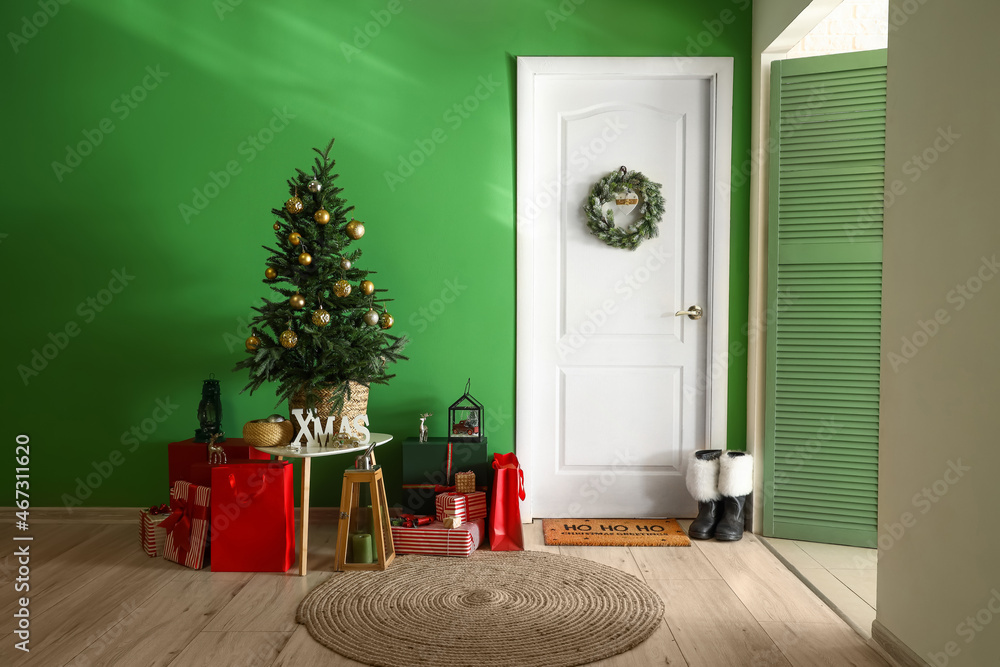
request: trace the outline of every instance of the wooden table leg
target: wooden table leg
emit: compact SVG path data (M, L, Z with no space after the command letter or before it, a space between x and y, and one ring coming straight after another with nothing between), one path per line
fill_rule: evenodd
M299 537L300 548L299 567L299 576L306 576L307 572L308 528L309 502L310 478L310 463L311 459L308 457L303 457L303 465L301 475L301 517Z

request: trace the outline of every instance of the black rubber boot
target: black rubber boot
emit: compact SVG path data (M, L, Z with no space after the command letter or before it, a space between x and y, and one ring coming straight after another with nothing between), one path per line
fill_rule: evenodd
M688 467L686 478L686 485L693 498L698 502L699 514L687 531L690 538L702 540L711 539L716 533L716 527L723 515L722 497L718 490L718 484L721 450L702 450L694 452Z
M737 541L742 539L744 531L746 501L753 489L753 457L745 452L727 451L720 458L720 472L718 488L722 496L723 518L716 527L715 538L721 541Z
M720 502L720 513L723 515L715 530L715 538L720 541L737 541L741 540L744 532L745 516L744 510L747 496L727 497Z

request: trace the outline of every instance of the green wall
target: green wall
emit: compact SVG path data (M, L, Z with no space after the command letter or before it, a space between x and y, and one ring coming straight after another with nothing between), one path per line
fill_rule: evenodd
M472 376L474 392L491 412L491 450L508 451L513 448L515 365L515 57L521 55L634 56L709 55L735 57L734 172L745 166L749 148L750 0L422 2L238 2L168 3L35 0L3 3L0 18L8 43L0 62L6 87L0 253L7 278L4 303L3 437L12 450L17 433L30 435L31 506L62 506L72 495L89 506L149 505L166 501L166 442L192 437L202 380L212 373L222 379L225 430L238 437L243 422L276 411L273 393L238 394L246 378L230 371L241 355L250 308L266 293L261 280L272 221L269 209L286 199L285 178L311 161L311 149L334 136L339 184L367 227L361 264L377 270L376 283L390 289L397 331L411 335L410 357L389 387L373 387L369 412L374 429L392 433L397 441L381 449L390 492L399 484L400 441L416 431L418 411L433 411L430 428L441 431L447 406ZM746 318L748 186L739 179L732 206L732 341L739 341ZM745 445L745 358L730 360L730 446ZM330 459L313 465L313 504L337 505L342 463Z

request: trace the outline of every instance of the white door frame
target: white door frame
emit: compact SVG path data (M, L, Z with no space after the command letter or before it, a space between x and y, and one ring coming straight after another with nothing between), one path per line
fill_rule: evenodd
M525 473L526 501L522 507L522 520L532 521L531 464L536 449L534 427L536 410L555 408L538 405L532 392L533 346L535 332L534 311L535 278L534 273L535 239L530 204L550 195L536 190L535 167L531 148L536 80L548 76L650 76L708 80L712 89L711 108L712 115L710 189L708 276L712 325L708 333L706 377L699 380L706 392L705 448L726 449L729 337L730 182L731 178L733 58L724 57L518 57L517 62L517 224L516 232L517 264L515 448Z

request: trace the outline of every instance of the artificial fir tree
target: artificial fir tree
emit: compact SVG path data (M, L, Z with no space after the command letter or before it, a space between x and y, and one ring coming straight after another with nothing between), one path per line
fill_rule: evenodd
M407 358L400 354L407 340L387 333L394 321L384 306L388 299L377 295L387 290L375 287L369 272L356 266L362 250L347 247L366 233L363 223L347 216L355 207L346 205L333 181L340 175L330 173L336 162L328 157L334 140L323 150L313 149L318 155L310 174L296 168L297 176L288 181L290 199L271 212L279 219L272 225L277 239L276 247L262 246L271 253L266 265L264 282L279 296L276 300L264 298L251 321L252 334L245 343L250 356L237 364L236 369L249 369L249 381L245 388L253 392L266 382L276 382L279 402L289 399L313 407L322 403L320 413L339 410L355 385L384 384L394 376L387 372L386 364Z

